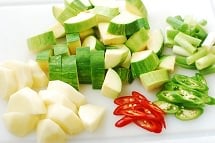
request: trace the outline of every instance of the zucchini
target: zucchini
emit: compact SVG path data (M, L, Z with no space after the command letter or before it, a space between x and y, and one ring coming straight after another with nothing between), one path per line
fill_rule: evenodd
M118 97L121 92L122 88L122 82L118 74L117 73L117 72L110 68L107 72L102 86L101 92L104 96L114 99Z
M69 50L66 44L55 44L57 45L53 45L53 49L55 57L57 55L62 55L62 56L71 54L69 52Z
M149 72L156 69L158 66L160 62L158 57L153 51L149 50L145 50L145 51L136 52L132 54L131 62L131 66L132 76L135 78L139 77L140 75L144 73Z
M94 36L87 36L89 37L85 38L82 44L83 47L90 47L90 50L104 50L105 48L105 47L102 42L101 42Z
M104 56L104 51L102 50L96 51L98 50L93 50L92 52L91 50L90 63L91 67L91 71L92 87L94 89L101 89L104 79L105 75L105 71Z
M62 78L61 80L69 84L75 88L77 90L79 90L79 85L78 74L76 62L76 56L74 55L70 55L72 56L63 56L62 59L62 70L61 72Z
M49 57L53 55L53 50L52 49L49 49L42 51L38 53L37 52L36 59L37 63L38 63L42 70L46 73L48 73L48 68L49 70L48 66L49 68L48 64L49 66Z
M176 60L176 56L172 55L168 56L164 56L160 58L159 70L160 69L165 69L172 73L173 71L174 73L175 64Z
M75 53L76 55L76 48L81 47L81 42L80 37L78 33L73 33L69 34L66 34L66 40L70 53L74 55Z
M124 61L122 61L122 62L119 66L124 68L128 68L126 69L130 68L131 58L131 52L129 49L128 52L128 53ZM128 48L126 45L122 44L118 45L113 45L114 47L121 48L127 48L128 50Z
M28 49L32 52L38 52L46 49L51 48L52 45L56 44L56 39L54 35L53 31L47 31L49 32L45 32L41 34L33 36L27 39Z
M123 62L124 62L129 52L129 49L126 47L120 47L122 48L110 49L106 49L105 56L105 69L107 69L115 67L119 65Z
M82 12L80 13L76 16L70 18L64 22L64 26L66 33L69 33L82 32L91 28L92 28L97 25L96 20L96 14L89 13L85 12Z
M61 80L62 78L62 74L61 76L62 70L62 56L60 55L56 56L50 56L49 61L49 78L50 82L52 80Z
M80 47L76 49L76 61L77 65L78 77L80 83L83 84L87 84L91 83L91 74L90 59L90 48L88 47Z
M115 3L117 2L114 0L107 0L109 1L105 0L89 0L92 6L93 4L94 7L99 6L109 7L113 8L118 7Z
M90 2L90 0L79 0L83 3L82 4L86 5L84 6L87 7L88 10L93 8L93 6Z
M125 35L114 35L108 32L107 32L109 25L109 23L99 23L98 26L99 33L101 37L101 41L102 41L104 45L110 45L121 44L125 43L127 39Z
M149 39L148 31L143 27L144 28L142 28L138 31L136 32L131 36L129 38L126 42L125 44L132 52L136 52L141 51L145 49L146 49L147 45L147 43Z
M54 26L49 29L51 32L52 30L56 39L61 38L65 36L65 30L63 25L58 22L54 25Z
M88 9L88 7L81 1L83 0L64 0L64 3L66 7L69 7L74 10L78 13L79 13Z
M147 20L146 19L124 11L125 12L122 12L118 15L116 16L112 19L108 28L108 32L109 32L116 35L128 35L128 36L133 34L138 31L142 28L149 29L149 25Z
M133 79L131 72L132 71L128 68L118 67L113 69L117 72L117 73L121 79L122 82L125 83L132 83Z
M106 22L110 22L110 20L119 14L119 8L113 8L102 6L98 6L94 7L91 11L91 12L97 15L96 16L97 23Z
M147 18L148 12L147 14L147 10L144 4L141 0L128 0L124 1L126 2L126 10L127 10L132 13L142 17Z
M86 37L87 37L91 35L94 35L95 33L93 28L89 28L91 29L88 29L79 33L79 35L82 42Z
M147 49L151 50L158 55L160 55L162 52L164 45L164 37L161 30L160 29L156 29L154 30L149 30L149 39L147 45Z
M140 76L140 80L142 84L146 90L153 90L160 87L166 82L169 80L169 77L168 73L166 69L159 69L161 70L157 70L141 74Z

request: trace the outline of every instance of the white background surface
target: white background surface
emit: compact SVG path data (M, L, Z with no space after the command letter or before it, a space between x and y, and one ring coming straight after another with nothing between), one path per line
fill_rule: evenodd
M167 124L167 129L160 134L153 134L132 125L130 125L122 129L118 129L114 127L114 123L119 118L112 115L114 105L111 100L101 96L100 91L95 91L91 90L91 86L81 86L81 92L87 96L89 102L105 106L107 109L105 119L101 127L94 133L89 133L85 132L70 139L70 143L116 143L120 142L127 143L203 143L215 143L215 106L207 106L203 115L196 120L185 122L180 121L171 116L167 116L166 120ZM64 3L60 0L14 0L12 1L0 0L0 20L1 18L0 27L0 62L9 59L19 59L24 61L34 57L29 52L26 45L26 38L34 34L41 33L56 22L52 15L51 8L54 4ZM215 31L215 19L212 7L212 1L208 0L144 0L144 1L149 13L150 24L152 28L160 28L164 29L166 26L165 20L167 16L182 15L192 15L199 19L205 18L204 19L208 20L208 29ZM21 138L14 137L14 136L7 132L1 119L0 120L0 143L36 143L36 135L34 134ZM132 85L128 85L124 86L123 94L129 94L132 90L136 90L142 92L149 98L153 100L154 99L154 95L145 91L139 83L139 81L135 81ZM211 96L215 96L215 89L214 87L215 75L206 76L210 89L209 91ZM6 111L6 102L0 100L0 115ZM178 69L178 67L176 72L184 73L191 76L194 72Z

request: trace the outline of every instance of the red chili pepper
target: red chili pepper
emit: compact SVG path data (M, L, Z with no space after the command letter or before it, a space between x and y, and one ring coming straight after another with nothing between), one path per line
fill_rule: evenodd
M115 123L115 126L118 127L122 127L129 124L129 123L133 122L134 119L131 117L125 116L123 117Z
M151 132L160 133L162 130L162 126L160 122L158 122L155 120L142 119L140 120L135 120L134 123L140 127L145 129Z
M164 117L165 114L163 110L161 110L158 106L154 104L145 97L145 96L138 92L134 91L133 91L131 96L123 96L115 99L114 102L114 103L118 105L116 109L114 110L113 114L116 115L124 115L124 117L117 121L115 124L116 127L122 127L132 122L133 122L137 125L147 130L152 132L159 133L161 132L163 127L166 128Z
M127 103L131 103L142 102L137 100L140 100L136 98L131 96L123 96L116 98L114 101L114 103L118 105L122 105Z

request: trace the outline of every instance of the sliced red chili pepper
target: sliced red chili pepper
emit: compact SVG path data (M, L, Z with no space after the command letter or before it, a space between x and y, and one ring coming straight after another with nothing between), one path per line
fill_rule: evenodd
M149 101L142 100L141 103L143 105L146 107L150 108L150 109L155 111L163 115L165 115L165 112L156 105Z
M145 129L151 132L160 133L162 131L162 127L161 123L155 120L142 119L140 120L135 120L134 123L140 127Z
M132 96L139 99L140 100L144 100L149 102L149 101L145 96L140 93L136 91L132 91Z
M132 103L128 103L126 104L120 105L114 110L113 114L116 115L123 115L122 111L124 110L133 109L138 106L143 106L140 104Z
M114 103L118 105L122 105L128 103L132 103L141 102L137 100L140 100L136 98L131 96L123 96L116 98L114 101Z
M130 123L134 121L134 119L133 118L128 116L125 116L123 117L115 123L115 126L118 127L122 127L129 124Z

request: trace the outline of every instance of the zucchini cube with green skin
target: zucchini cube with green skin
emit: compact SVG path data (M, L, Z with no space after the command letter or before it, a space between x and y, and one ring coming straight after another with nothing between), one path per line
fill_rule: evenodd
M76 48L81 47L81 42L80 38L79 33L72 33L70 34L66 34L66 39L69 50L71 54L76 54Z
M149 50L144 50L146 51L134 52L132 55L131 62L131 66L132 76L135 78L139 77L141 74L149 72L155 70L159 65L160 61L158 57L153 51Z
M83 84L87 84L91 83L91 73L90 58L90 48L88 47L80 47L76 49L76 59L78 74L79 82Z
M54 31L53 32L56 39L61 38L65 36L65 31L64 26L60 23L58 22L48 30Z
M48 49L43 51L42 51L38 53L37 52L36 59L37 63L39 64L42 70L46 73L48 73L49 65L49 57L53 55L53 50L52 49Z
M53 31L47 31L49 32L45 32L41 34L34 36L31 37L27 39L27 41L28 47L31 52L38 52L46 49L51 48L52 45L56 44L56 39L54 35Z
M87 9L88 7L84 4L83 0L64 0L65 7L66 6L70 7L75 10L79 13L82 11L88 10Z
M119 14L119 8L113 8L102 6L97 6L95 7L90 11L95 14L96 14L97 23L106 22L110 22L110 20Z
M129 36L140 30L143 26L145 29L149 29L149 25L147 19L143 18L128 12L121 12L121 13L113 18L110 22L110 24L108 28L108 32L109 32L116 35L127 35Z
M76 62L76 56L74 55L70 56L63 56L62 59L62 81L63 81L69 84L75 88L75 89L79 90L79 85L78 74Z
M101 41L105 44L103 45L112 45L121 44L125 43L127 39L125 35L115 35L108 32L109 23L105 22L107 23L99 23L98 26L99 32L101 37Z
M55 56L60 55L65 56L70 54L69 51L69 50L66 44L56 44L58 45L53 45L54 54Z
M82 32L88 29L92 28L97 25L96 18L96 14L89 13L85 12L82 12L80 13L76 16L70 18L64 22L64 25L66 33L69 33Z
M127 0L125 1L126 3L126 10L127 10L132 13L142 17L147 18L148 14L147 10L144 4L141 0Z
M93 89L101 89L105 76L105 70L104 55L104 51L102 50L94 50L92 51L91 52L90 62L91 68L91 73L92 85Z
M56 56L51 56L49 60L49 80L61 80L62 78L61 71L62 73L62 56L60 55Z
M90 50L104 50L105 48L105 47L102 42L99 41L96 37L91 35L91 36L86 37L83 42L82 45L84 47L90 47Z
M160 69L165 69L172 73L174 72L175 64L176 60L176 56L172 55L168 56L164 56L160 58L159 70Z
M138 31L133 34L126 42L125 44L132 52L136 52L141 51L145 49L146 49L149 38L148 32L144 27L142 28Z
M140 79L143 86L148 90L153 90L160 87L166 82L170 79L169 78L168 71L165 69L159 69L161 70L157 70L145 73L140 75Z

